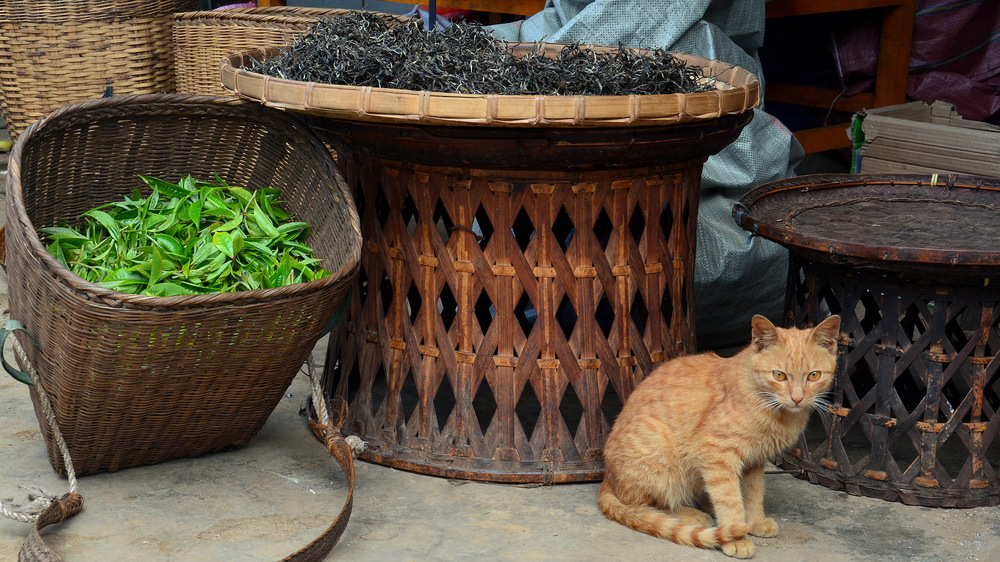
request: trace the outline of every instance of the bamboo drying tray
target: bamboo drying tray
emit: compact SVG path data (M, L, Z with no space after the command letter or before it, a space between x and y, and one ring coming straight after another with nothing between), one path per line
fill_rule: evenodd
M701 66L706 79L716 81L717 89L709 92L686 94L600 96L474 95L324 84L286 80L245 70L252 58L260 60L278 53L273 47L230 55L222 61L221 76L224 88L242 97L259 101L265 105L329 118L380 122L523 127L580 127L661 125L715 119L727 115L741 114L758 105L760 92L758 80L752 73L729 64L691 55L673 53L686 64ZM541 47L546 56L554 56L566 45L545 42ZM527 52L536 47L534 43L513 44L515 52ZM614 47L584 45L598 52L614 51Z
M174 90L171 23L173 13L195 9L196 0L4 0L0 6L0 106L13 140L32 122L63 105L111 95L170 92Z
M4 264L8 275L11 319L20 320L40 345L36 348L26 337L19 340L49 397L78 474L106 471L182 457L192 457L246 442L260 429L346 298L357 269L361 246L359 220L352 197L329 153L312 131L292 116L227 96L142 95L101 99L65 106L27 128L10 155ZM264 290L164 297L134 295L106 289L77 277L49 254L35 229L74 219L94 206L119 200L141 184L137 174L173 179L189 174L208 179L216 173L228 184L251 188L278 187L286 210L313 227L306 241L332 276L320 280ZM53 468L63 474L65 467L33 389L32 395Z

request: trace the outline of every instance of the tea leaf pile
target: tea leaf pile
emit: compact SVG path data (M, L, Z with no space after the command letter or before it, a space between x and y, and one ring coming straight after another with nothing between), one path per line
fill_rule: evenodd
M308 223L294 221L279 205L280 190L272 188L251 191L226 184L216 175L216 183L199 181L188 175L175 184L155 178L140 176L152 192L145 198L138 189L122 200L92 209L81 216L82 224L78 229L65 225L38 229L49 241L48 250L55 258L80 277L107 288L128 293L156 296L242 291L271 288L323 278L331 274L316 265L320 262L303 241L309 230Z
M563 95L639 95L688 93L713 90L714 84L704 79L700 68L688 65L665 50L655 48L646 56L621 46L603 54L577 44L568 45L554 58L545 57L539 44L528 54L518 55L478 24L460 21L439 32L425 32L421 19L416 18L404 23L385 15L371 12L350 12L340 17L324 19L313 26L310 32L275 56L251 63L250 71L296 81L468 94Z

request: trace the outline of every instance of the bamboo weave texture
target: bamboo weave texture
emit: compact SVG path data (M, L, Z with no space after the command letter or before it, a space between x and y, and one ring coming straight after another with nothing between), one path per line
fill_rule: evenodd
M6 0L0 3L0 95L0 106L13 140L31 123L63 105L114 95L172 92L175 88L172 50L171 29L173 12L193 10L197 0Z
M344 300L356 271L361 248L359 222L352 198L326 148L312 132L292 116L227 96L142 95L101 99L67 106L28 127L10 158L5 258L9 281L11 317L21 321L41 345L37 349L23 336L21 340L52 402L79 475L180 458L191 457L247 442L261 427ZM332 275L322 280L265 290L167 297L133 295L105 289L73 275L47 252L34 228L71 221L90 208L120 199L142 184L136 174L178 179L187 173L208 179L215 173L231 184L248 188L279 187L287 211L313 226L307 241ZM65 471L46 422L38 415L55 471Z

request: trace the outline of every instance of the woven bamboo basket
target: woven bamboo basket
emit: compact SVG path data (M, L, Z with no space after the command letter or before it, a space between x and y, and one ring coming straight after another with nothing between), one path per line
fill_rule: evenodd
M224 95L230 94L221 86L219 70L221 60L231 54L254 48L278 47L289 44L306 32L320 17L341 15L348 10L300 7L276 6L272 7L246 8L178 13L173 16L173 38L177 93Z
M358 218L351 195L323 143L295 117L227 96L140 95L109 98L65 106L27 128L11 152L7 192L6 263L12 319L20 320L39 343L38 349L20 333L19 338L49 397L79 475L204 454L247 442L261 427L343 303L357 270L361 243ZM142 185L136 174L175 179L187 174L206 179L216 173L227 182L252 189L279 187L286 210L313 227L306 241L333 275L322 280L265 290L166 297L139 296L105 289L73 275L49 254L34 229L73 220L87 209L120 199ZM66 469L32 390L51 465L61 474Z
M827 414L814 419L795 447L780 456L777 462L812 482L854 494L931 507L975 507L1000 505L1000 308L1000 286L995 282L1000 275L1000 182L996 178L889 174L831 174L795 177L764 184L744 195L734 209L734 217L745 230L787 246L790 256L785 320L788 325L814 324L832 312L842 317L837 373Z
M196 0L6 0L0 3L0 96L0 107L13 140L32 122L63 105L113 95L173 92L174 86L171 27L173 13L192 10L197 4Z
M244 69L249 60L272 51L257 50L228 57L221 71L224 85L241 96L301 114L337 151L337 159L357 201L365 246L347 324L331 336L323 392L351 403L346 427L368 441L362 459L425 474L500 482L561 482L597 480L603 476L602 448L612 422L633 388L662 360L695 351L693 268L701 169L705 159L733 141L751 118L759 96L758 80L744 70L698 57L677 55L717 80L716 92L649 96L554 96L466 95L303 83L266 77ZM563 46L548 44L545 52L557 53Z

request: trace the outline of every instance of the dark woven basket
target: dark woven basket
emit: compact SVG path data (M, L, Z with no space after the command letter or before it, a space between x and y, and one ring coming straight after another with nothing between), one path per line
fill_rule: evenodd
M815 483L851 493L930 507L976 507L1000 505L1000 313L1000 244L1000 179L959 175L827 174L794 177L768 183L747 192L734 207L734 218L746 231L786 246L790 253L784 322L789 326L814 325L831 313L842 316L838 368L826 415L817 416L795 445L775 461Z
M139 95L97 100L63 107L25 129L11 153L7 194L6 266L9 280L11 318L21 321L41 345L38 350L20 333L20 340L50 399L79 475L205 454L246 442L260 429L344 301L358 266L361 243L359 221L352 199L328 151L306 126L285 113L223 96ZM56 225L100 204L118 200L142 184L136 174L175 179L187 174L209 180L215 172L228 183L253 189L279 187L285 208L297 219L313 225L307 242L333 275L325 279L268 290L168 297L138 296L104 289L72 274L47 252L35 229ZM55 471L66 471L33 390L35 407Z

